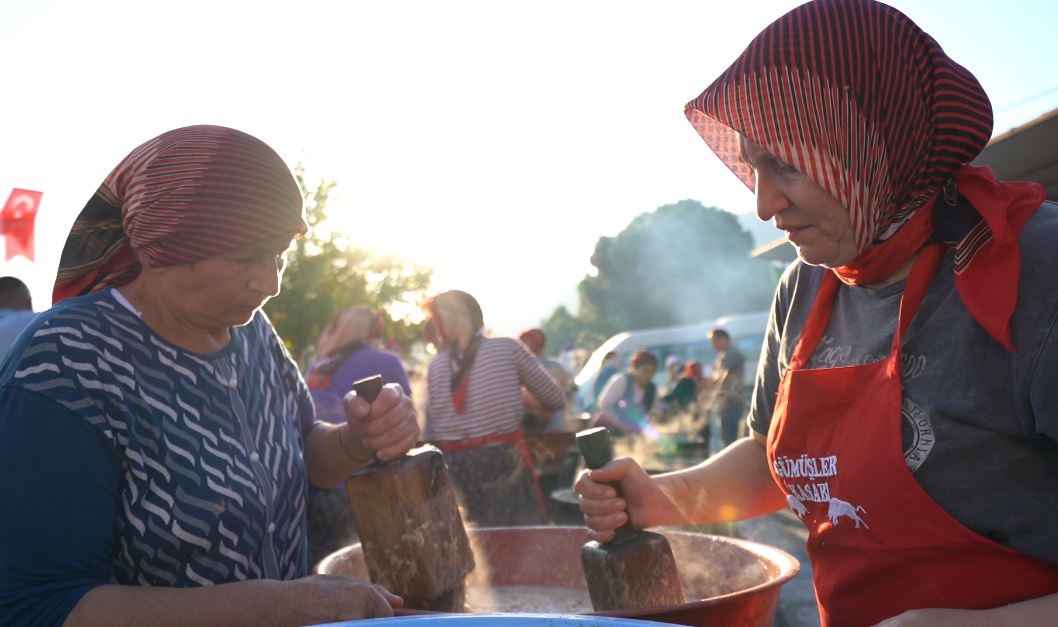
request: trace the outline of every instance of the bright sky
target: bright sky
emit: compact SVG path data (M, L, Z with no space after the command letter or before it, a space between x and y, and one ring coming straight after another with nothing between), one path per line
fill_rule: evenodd
M329 209L336 229L347 231L356 246L400 255L435 270L434 289L460 288L477 295L493 332L513 335L547 316L559 304L575 305L575 286L590 268L589 258L599 236L617 234L637 214L689 197L742 214L753 209L753 198L709 151L682 115L683 104L701 92L765 25L799 3L781 0L620 2L613 0L458 0L246 2L188 0L166 4L136 0L5 0L0 6L0 65L5 104L0 111L0 197L16 186L45 192L37 223L37 262L1 261L3 274L16 274L31 284L38 309L47 306L58 257L70 224L103 178L130 149L165 130L195 123L227 124L268 141L291 165L303 161L311 176L337 180L340 194ZM1058 23L1058 3L1041 1L947 0L892 0L936 38L951 56L975 73L994 101L997 134L1058 106L1058 74L1053 65L1053 26Z

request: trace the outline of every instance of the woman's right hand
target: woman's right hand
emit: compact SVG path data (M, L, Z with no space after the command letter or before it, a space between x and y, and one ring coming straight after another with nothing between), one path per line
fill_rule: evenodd
M592 538L605 543L614 537L614 531L630 519L633 527L639 529L682 520L682 515L653 479L631 458L624 457L613 460L599 469L582 471L574 485L574 489L580 496L580 508L585 517L585 524L592 532ZM620 483L622 497L618 497L617 492L609 483Z
M290 623L299 625L393 616L393 608L403 607L403 600L380 586L362 582L341 575L313 575L286 582L279 610L283 614L290 614Z
M415 446L419 438L420 430L414 404L398 384L386 384L372 403L350 391L343 399L349 433L348 443L343 445L356 449L345 452L355 459L364 459L368 462L376 458L383 461L388 461L399 457Z

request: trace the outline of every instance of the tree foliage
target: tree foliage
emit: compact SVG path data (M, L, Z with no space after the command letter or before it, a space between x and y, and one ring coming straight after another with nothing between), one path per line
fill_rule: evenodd
M305 214L309 228L307 234L297 240L289 252L280 294L266 304L265 310L293 356L305 365L333 313L339 309L355 305L367 305L380 309L386 317L386 338L395 342L406 353L421 336L420 324L404 319L394 319L390 308L397 303L417 303L423 299L430 282L431 272L393 256L378 256L347 245L343 236L328 227L326 220L326 207L336 188L335 181L324 180L310 190L306 182L303 168L299 166L294 172L305 199Z
M701 321L725 315L767 309L774 290L774 280L767 264L748 256L754 242L733 214L692 200L685 200L639 215L616 237L600 237L590 261L596 269L595 275L585 277L578 285L580 305L578 317L574 318L563 308L558 308L544 324L545 333L563 337L581 337L581 346L595 346L603 339L623 330L664 326Z
M558 353L565 347L571 345L579 347L594 347L603 342L608 336L601 331L592 328L579 317L575 316L564 306L558 306L546 321L541 324L541 328L547 336L547 348L550 353Z

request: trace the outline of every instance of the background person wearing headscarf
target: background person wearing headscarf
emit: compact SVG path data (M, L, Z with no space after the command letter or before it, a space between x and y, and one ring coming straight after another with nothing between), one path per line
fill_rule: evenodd
M590 406L586 409L590 412L594 412L597 406L598 400L610 379L612 377L620 372L620 355L615 351L609 351L603 357L598 374L593 383L593 391Z
M526 406L526 417L522 424L526 432L555 432L568 431L572 423L570 412L576 388L572 376L559 361L547 357L545 353L547 338L543 331L537 328L524 331L518 339L533 353L565 395L565 405L557 411L545 410L536 398L524 388L523 400Z
M398 356L382 348L385 327L383 318L380 312L368 306L354 306L336 312L319 340L315 357L306 374L306 379L315 404L318 419L341 425L346 419L341 400L351 389L354 381L377 374L382 376L384 383L393 383L399 385L407 395L411 394L407 373Z
M0 623L41 625L194 624L301 624L388 614L399 599L374 586L339 577L307 576L304 511L307 482L330 488L376 457L389 460L409 450L419 435L413 407L397 385L385 389L371 405L353 395L346 401L347 419L341 426L318 423L304 381L260 307L278 292L288 246L304 229L301 193L288 167L268 145L242 132L217 126L194 126L166 132L133 150L110 174L74 223L63 252L55 288L55 305L26 328L0 371L0 500L6 503L0 526Z
M385 328L382 314L374 308L361 305L336 311L317 344L316 356L306 373L306 380L315 406L318 419L333 424L343 424L346 420L342 399L351 389L354 381L377 374L381 376L384 384L398 384L409 397L411 392L407 374L399 358L394 354L381 348ZM330 553L357 541L355 523L344 485L340 485L330 491L310 486L307 504L308 559L311 566Z
M546 505L524 437L522 422L525 411L522 394L522 385L536 398L545 410L556 411L564 405L563 393L538 360L515 338L485 337L482 309L474 297L463 291L451 290L437 295L426 304L430 321L445 346L429 365L427 375L427 405L424 439L443 451L462 506L465 519L479 526L535 525L547 522Z
M682 373L672 390L661 398L668 412L678 413L691 411L701 394L704 382L704 373L701 363L697 360L691 360L685 365Z
M682 434L695 438L699 441L709 443L711 433L708 407L713 389L712 379L706 378L702 364L697 360L691 360L685 365L683 374L673 391L661 398L664 405L665 420L676 420Z
M871 0L818 0L798 7L762 31L726 71L685 109L688 118L714 152L755 192L759 217L786 231L802 260L788 268L776 292L749 422L752 433L696 468L652 480L627 458L577 480L587 523L605 540L629 515L637 527L755 517L789 506L808 528L808 551L822 622L827 625L1051 624L1058 610L1058 347L1058 291L1051 288L1058 265L1058 209L1035 183L997 182L989 169L967 166L988 141L992 126L991 105L976 79L903 13ZM613 500L613 489L592 481L622 481L623 501Z
M656 384L652 381L658 366L657 357L648 350L639 350L631 357L629 367L626 372L613 375L599 397L596 413L593 420L595 425L604 426L616 433L626 433L637 434L649 429L649 420L659 415L655 408L655 402L658 396Z
M684 359L679 356L674 354L670 354L664 359L665 373L665 380L659 391L662 396L666 395L674 389L682 377L684 369Z

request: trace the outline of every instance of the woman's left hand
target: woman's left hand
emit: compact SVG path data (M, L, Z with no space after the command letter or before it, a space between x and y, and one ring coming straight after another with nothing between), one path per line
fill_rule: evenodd
M343 400L348 426L347 440L344 446L357 449L367 458L376 458L383 461L395 459L413 447L419 439L420 431L415 408L411 400L398 384L387 384L371 404L353 392L348 393Z

